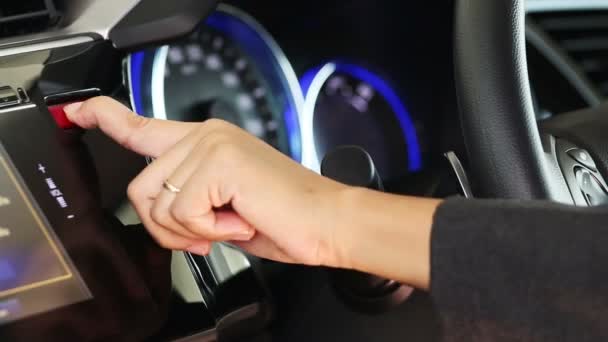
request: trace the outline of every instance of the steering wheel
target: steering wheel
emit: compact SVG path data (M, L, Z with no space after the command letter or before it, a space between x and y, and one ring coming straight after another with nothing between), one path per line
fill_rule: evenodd
M527 66L525 32L525 0L457 0L456 5L455 42L455 80L461 118L475 192L478 197L516 199L544 199L578 205L592 205L608 203L607 187L603 177L608 176L608 105L558 115L541 123L537 122L533 104Z

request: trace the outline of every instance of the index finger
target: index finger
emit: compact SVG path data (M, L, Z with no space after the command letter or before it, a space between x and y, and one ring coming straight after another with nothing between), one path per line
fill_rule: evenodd
M183 138L197 126L193 123L189 123L152 119L138 115L122 104L108 97L96 97L84 102L76 103L66 106L64 110L69 120L83 128L88 129L98 128L115 141L124 147L139 154L152 157L158 157Z

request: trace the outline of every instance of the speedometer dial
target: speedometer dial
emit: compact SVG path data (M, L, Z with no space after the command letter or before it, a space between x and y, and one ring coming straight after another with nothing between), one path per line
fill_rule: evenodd
M355 64L339 62L330 62L305 74L301 81L306 96L302 120L302 134L304 145L308 147L303 158L303 164L317 170L320 162L325 155L336 147L344 145L356 145L364 148L373 158L380 175L384 181L395 181L414 171L419 171L422 167L422 158L416 125L398 93L386 80L365 68Z
M202 24L199 30L186 39L157 49L138 52L129 57L128 70L133 106L139 114L162 119L185 121L203 121L210 118L218 118L234 123L299 161L301 154L299 113L304 100L294 72L284 55L266 31L249 16L229 6L223 5Z
M172 119L184 121L201 121L208 118L220 118L240 126L257 136L284 150L288 148L286 138L279 136L279 131L281 116L274 113L280 113L279 107L270 93L267 82L248 56L225 35L215 30L205 30L198 37L194 37L187 42L172 46L168 49L165 76L165 99L165 107Z

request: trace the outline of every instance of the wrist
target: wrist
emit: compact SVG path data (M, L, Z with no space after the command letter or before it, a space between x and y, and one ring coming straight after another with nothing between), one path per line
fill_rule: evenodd
M434 213L441 201L437 200L392 195L361 188L348 187L337 193L335 199L335 215L330 256L327 260L326 266L356 270L381 276L421 288L428 288L430 280L430 247L431 231Z
M354 251L355 247L355 240L365 237L354 235L361 229L355 229L354 224L357 214L361 209L361 199L368 190L361 188L346 186L335 191L331 197L330 201L332 209L332 220L330 220L332 226L328 229L331 233L328 239L328 251L322 266L335 268L348 269L356 269L356 262L357 256Z

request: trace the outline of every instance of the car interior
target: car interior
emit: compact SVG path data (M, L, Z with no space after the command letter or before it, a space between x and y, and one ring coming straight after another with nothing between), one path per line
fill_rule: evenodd
M97 131L85 132L68 121L62 108L68 104L102 95L118 100L143 117L199 123L214 117L238 125L304 166L343 183L398 194L442 198L452 197L545 200L585 207L608 204L608 150L605 138L608 126L608 50L608 0L439 0L435 1L359 0L258 1L244 0L4 0L0 6L0 341L441 341L442 330L430 295L391 280L356 272L280 264L251 256L229 244L216 244L208 256L161 249L146 232L125 194L129 183L152 160L125 150Z

